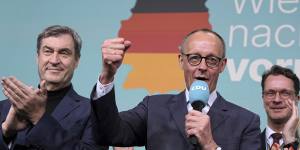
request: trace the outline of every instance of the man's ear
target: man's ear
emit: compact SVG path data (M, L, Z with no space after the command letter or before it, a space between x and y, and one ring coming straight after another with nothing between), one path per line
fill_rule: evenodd
M178 54L178 62L181 69L183 69L183 58L181 54Z
M79 64L80 60L80 58L77 58L76 61L75 68L77 68Z
M295 103L298 108L298 104L300 100L300 96L298 96L300 95L296 96Z
M38 66L38 58L39 60L38 56L39 58L39 53L37 53L36 56L36 63Z
M220 73L224 71L227 63L227 58L224 58L221 60L221 63L220 66L221 64Z

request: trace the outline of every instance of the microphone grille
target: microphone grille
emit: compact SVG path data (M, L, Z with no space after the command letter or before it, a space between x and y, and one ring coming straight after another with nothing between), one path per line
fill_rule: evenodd
M195 80L190 87L189 94L189 100L191 104L195 101L201 101L205 104L207 104L209 97L209 88L206 82L199 80Z

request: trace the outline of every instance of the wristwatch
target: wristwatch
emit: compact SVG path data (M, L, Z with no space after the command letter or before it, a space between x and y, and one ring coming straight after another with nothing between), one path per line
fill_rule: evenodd
M283 148L291 148L291 147L295 150L298 148L299 142L297 140L295 141L284 145Z
M216 149L217 150L222 150L222 148L218 146Z

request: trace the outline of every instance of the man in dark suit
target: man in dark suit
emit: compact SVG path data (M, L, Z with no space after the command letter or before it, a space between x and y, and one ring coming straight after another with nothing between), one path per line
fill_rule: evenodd
M296 136L296 132L298 127L299 117L298 111L299 91L299 79L295 73L291 70L277 65L274 65L271 69L266 71L262 76L261 87L262 85L262 96L265 110L267 114L267 126L265 130L261 134L261 150L275 149L275 147L293 148L295 150L298 148L298 142Z
M61 150L90 149L88 150L101 149L95 142L92 132L92 127L94 123L91 120L91 107L88 99L77 94L72 87L71 81L74 71L78 66L80 57L81 41L80 37L75 31L68 27L56 25L47 28L38 36L37 43L37 57L38 69L40 80L39 88L34 88L23 83L14 77L8 77L2 78L3 93L8 99L0 102L0 117L1 121L0 136L0 150L10 149L17 150L37 149L54 150L54 149Z
M119 146L141 146L145 145L147 149L160 150L186 150L191 149L216 150L255 150L259 149L260 144L259 136L260 132L258 115L227 101L216 91L217 81L220 73L224 70L227 60L225 56L225 46L224 41L220 35L208 29L200 29L192 32L185 37L180 47L179 63L184 73L186 86L186 90L176 95L168 94L162 95L146 96L142 102L137 106L130 110L119 113L115 101L115 96L113 86L114 75L121 64L126 51L132 43L122 38L118 38L105 41L102 46L102 50L103 68L98 82L91 95L92 99L92 106L94 109L98 132L95 133L101 144L107 144ZM210 93L208 103L201 112L192 109L188 102L189 88L194 80L203 80L209 85ZM193 145L189 140L190 136L195 136L198 144Z

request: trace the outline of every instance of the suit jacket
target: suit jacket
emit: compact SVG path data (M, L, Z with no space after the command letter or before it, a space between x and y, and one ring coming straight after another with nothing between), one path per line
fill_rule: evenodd
M261 141L261 146L260 150L266 150L266 141L267 143L266 138L266 129L264 129L262 133L261 131L260 137ZM296 134L296 138L299 139L297 135L299 134ZM299 145L298 147L295 149L298 149Z
M35 126L29 127L22 131L18 132L11 148L15 150L19 149L26 150L30 149L61 150L81 150L85 149L94 150L100 148L96 143L92 134L92 127L94 124L91 120L91 110L90 103L88 99L80 96L71 88L64 97L54 110L51 115L45 114ZM10 104L8 100L3 100L5 101L0 101L0 113L1 124L5 119L8 113L9 107L10 109ZM0 149L2 150L9 149L3 139L2 129L0 126Z
M261 134L260 133L261 145L261 150L266 150L266 130L265 128Z
M94 117L98 122L96 129L101 135L95 134L100 143L104 144L124 146L141 146L145 145L147 149L156 150L187 150L194 149L188 140L185 131L185 116L187 113L187 105L184 91L177 95L169 95L171 94L162 95L146 96L143 101L134 108L130 110L119 113L115 101L115 97L114 90L113 90L101 98L92 101L92 106L94 110ZM216 143L224 150L258 150L260 146L260 137L259 116L245 109L226 101L218 94L217 98L208 113L211 120L213 137ZM92 95L95 90L94 88Z

